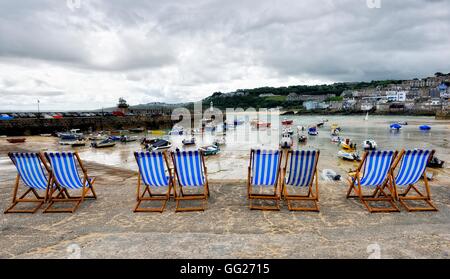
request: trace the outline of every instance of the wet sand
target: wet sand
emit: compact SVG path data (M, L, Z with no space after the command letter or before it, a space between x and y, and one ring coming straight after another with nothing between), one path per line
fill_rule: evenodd
M207 162L209 170L220 169L211 174L211 196L206 212L175 214L172 201L163 214L134 214L132 210L134 206L137 176L132 167L135 163L129 153L137 146L130 145L121 148L129 151L105 150L105 154L93 158L104 158L105 162L88 159L89 147L79 151L91 175L97 177L96 188L99 200L85 202L75 214L42 214L42 210L33 215L0 215L0 258L69 258L74 257L91 258L369 258L368 246L379 245L381 258L449 258L450 248L450 188L448 167L436 171L436 178L431 184L432 195L439 212L408 213L402 208L402 213L370 214L359 202L345 199L346 183L320 181L321 213L289 212L284 205L280 212L266 212L250 211L247 206L246 188L242 174L246 173L248 152L247 147L241 152L225 151L217 157L210 157ZM5 155L10 151L32 150L37 151L47 149L56 150L68 148L58 146L53 138L32 137L24 145L12 145L0 140L0 210L6 209L10 202L16 171ZM400 135L403 141L415 145L422 141L426 147L437 149L439 157L448 161L447 143L448 135L448 122L434 123L433 130L428 143L418 137L412 126L405 128ZM321 139L321 134L315 143L330 145L333 152L322 151L319 169L336 166L335 152L338 148L328 143L328 133ZM376 138L377 142L387 146L391 137L389 133ZM108 161L108 152L115 154L121 163ZM227 156L236 156L232 163L222 160ZM352 163L343 163L341 170L353 167ZM351 134L352 129L341 124L346 132ZM228 166L219 169L218 164ZM390 146L401 147L392 142ZM237 179L233 183L227 179ZM380 124L385 131L385 124ZM442 134L444 138L435 137Z

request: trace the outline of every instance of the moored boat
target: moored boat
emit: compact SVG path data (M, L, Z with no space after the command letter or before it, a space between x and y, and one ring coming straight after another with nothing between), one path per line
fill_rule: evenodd
M196 143L196 141L194 137L193 137L189 139L183 139L182 142L184 146L186 146L195 145Z
M282 125L292 125L294 121L291 119L284 118L282 122Z
M79 140L73 141L70 145L73 147L79 147L86 146L86 142L87 144L86 140L82 139L77 139Z
M317 136L318 134L317 128L316 126L312 126L308 128L308 134L312 136Z
M7 141L12 144L20 143L24 143L26 140L26 138L7 138Z
M284 149L288 149L292 147L293 145L293 141L292 137L288 134L283 134L281 139L280 142L280 147Z
M95 141L91 143L91 147L96 148L108 148L113 147L117 144L115 142L109 139L107 139L99 142Z
M377 144L374 140L368 139L370 140L365 140L362 145L364 150L376 150L377 148Z
M171 142L168 141L163 139L154 139L149 141L151 142L149 144L148 142L145 146L146 149L150 151L165 150L171 148L172 146Z
M205 146L198 149L202 152L204 156L209 156L218 154L220 152L220 148L218 146L214 145L209 145L211 146Z
M344 160L349 161L361 161L361 159L358 153L354 152L346 152L341 150L341 151L338 152L338 157Z
M431 129L431 127L427 125L422 125L418 128L422 131L430 131Z
M397 131L403 128L402 127L400 124L396 123L393 124L391 124L390 127L391 130L397 130Z

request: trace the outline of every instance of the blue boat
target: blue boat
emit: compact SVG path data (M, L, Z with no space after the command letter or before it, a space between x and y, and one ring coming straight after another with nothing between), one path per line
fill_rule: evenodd
M431 127L427 125L423 125L418 128L422 131L427 131L431 130Z
M0 120L5 121L13 120L15 118L6 114L2 114L1 116L0 114Z
M390 126L391 131L392 130L398 130L402 129L402 126L400 124L396 123L392 124Z
M317 127L309 127L308 130L308 134L312 136L317 136L318 134Z

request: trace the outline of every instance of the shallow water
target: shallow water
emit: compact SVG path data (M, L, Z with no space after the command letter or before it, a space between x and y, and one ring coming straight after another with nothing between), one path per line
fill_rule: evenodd
M421 148L434 149L438 157L446 162L450 161L449 147L450 129L450 121L436 121L434 117L396 116L374 116L365 121L363 116L286 116L294 121L294 131L297 125L306 126L317 123L324 119L328 119L324 127L319 129L319 135L315 137L309 136L306 144L294 144L294 149L320 149L321 153L318 165L320 171L324 169L332 169L343 176L349 169L355 169L359 163L343 161L336 156L340 148L330 140L330 124L337 123L342 128L341 137L349 138L356 144L362 155L361 146L363 140L372 139L376 141L380 150L395 150ZM208 174L210 179L225 180L239 180L246 179L249 156L249 149L257 147L270 149L278 148L280 137L279 123L284 117L280 116L271 118L273 126L269 129L253 130L248 121L245 125L238 126L236 130L228 130L224 136L227 144L221 147L221 151L218 155L207 157ZM83 160L137 171L137 166L133 155L134 151L143 150L139 142L125 144L117 143L116 147L107 149L95 149L88 147L77 148ZM35 150L72 150L72 147L60 146L57 138L49 138L31 137L23 146L23 148ZM206 132L204 135L195 136L197 141L197 147L205 145L211 144L216 136ZM183 149L182 142L185 136L164 136L173 143L172 149L177 148ZM407 121L409 125L405 126L398 132L391 132L388 125L398 121ZM434 175L448 181L449 168L447 163L445 170L432 170ZM419 131L419 126L424 124L432 125L432 130L428 132ZM246 115L248 119L252 119L252 115ZM186 149L195 149L196 147L190 147ZM1 167L5 164L2 160Z

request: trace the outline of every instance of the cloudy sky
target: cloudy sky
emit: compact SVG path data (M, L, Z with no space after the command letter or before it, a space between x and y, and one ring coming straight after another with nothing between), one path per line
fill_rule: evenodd
M0 110L35 110L38 98L43 110L95 109L115 105L119 97L124 97L132 104L160 101L173 103L198 100L216 91L229 92L237 89L265 86L280 86L380 79L425 77L438 71L450 72L450 0L295 0L287 1L239 0L182 0L160 1L138 0L0 0Z

